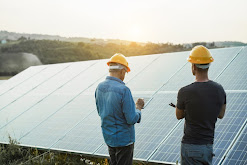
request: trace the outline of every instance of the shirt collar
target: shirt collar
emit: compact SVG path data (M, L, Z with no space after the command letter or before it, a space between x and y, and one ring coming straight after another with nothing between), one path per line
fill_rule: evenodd
M123 84L125 84L123 81L118 78L111 76L107 76L106 79L111 80L113 80Z

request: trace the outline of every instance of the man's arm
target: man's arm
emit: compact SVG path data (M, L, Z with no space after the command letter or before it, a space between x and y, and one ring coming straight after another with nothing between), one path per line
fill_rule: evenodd
M183 119L185 116L185 111L177 108L176 106L176 116L178 120Z
M224 103L219 114L218 118L221 119L224 117L226 107L226 103L225 105Z
M178 120L183 119L185 116L185 109L184 111L185 107L184 100L183 90L181 88L178 93L177 99L176 112L176 116Z
M126 119L127 123L132 125L136 123L139 123L141 119L141 111L136 109L136 106L133 100L132 94L131 93L129 89L127 88L123 97L123 101L122 104L123 104L122 106L124 115ZM140 109L142 108L141 106Z

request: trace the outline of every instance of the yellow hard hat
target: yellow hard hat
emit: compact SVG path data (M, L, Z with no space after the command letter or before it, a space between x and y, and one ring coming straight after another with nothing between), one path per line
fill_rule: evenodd
M206 64L210 63L214 61L213 56L212 58L211 54L207 48L201 45L197 45L199 46L195 46L190 53L190 55L188 59L187 60L192 63L197 64Z
M130 68L128 67L128 63L124 55L120 53L117 53L113 55L110 59L111 60L107 62L108 67L110 63L117 63L122 65L126 67L127 68L127 72L130 72Z

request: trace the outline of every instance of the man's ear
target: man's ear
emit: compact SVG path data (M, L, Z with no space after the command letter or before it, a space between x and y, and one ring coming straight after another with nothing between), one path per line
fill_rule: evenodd
M195 76L196 67L195 64L192 63L192 74Z

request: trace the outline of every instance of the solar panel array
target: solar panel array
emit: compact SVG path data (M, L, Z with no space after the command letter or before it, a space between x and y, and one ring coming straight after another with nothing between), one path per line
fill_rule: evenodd
M226 156L225 160L223 161L223 165L233 165L231 164L246 165L247 163L247 131L247 125L244 126L242 133L237 140L237 141L229 152Z
M227 112L225 115L224 119L217 121L216 126L215 132L214 149L215 156L213 160L213 164L218 164L225 153L228 149L243 124L247 118L246 107L247 109L247 93L231 93L227 92ZM178 160L180 156L180 144L181 138L183 134L184 121L182 121L173 131L170 136L166 139L155 153L149 161L160 161L165 160L168 162L174 162Z
M92 60L94 61L79 62L39 66L31 67L17 75L0 85L0 143L8 143L8 135L20 142L20 145L49 149L74 152L102 156L108 156L108 152L101 133L100 120L96 110L94 92L99 82L103 81L107 75L107 71L106 60ZM125 82L132 92L135 101L139 97L144 98L146 103L145 108L142 113L142 120L140 124L136 124L136 139L134 155L134 159L144 161L166 163L174 163L179 160L181 137L182 139L184 120L176 120L174 108L167 105L171 102L176 103L177 92L180 88L193 82L194 78L191 73L191 64L186 61L189 52L178 52L176 53L171 53L134 57L129 57L128 60L132 71L126 75ZM218 121L216 125L215 136L214 152L216 156L213 160L215 164L238 162L240 164L246 164L246 148L242 147L246 143L247 99L247 72L246 68L247 62L247 47L238 47L234 48L212 49L211 52L215 60L210 67L209 74L210 79L214 80L222 84L227 91L227 110L224 119Z

